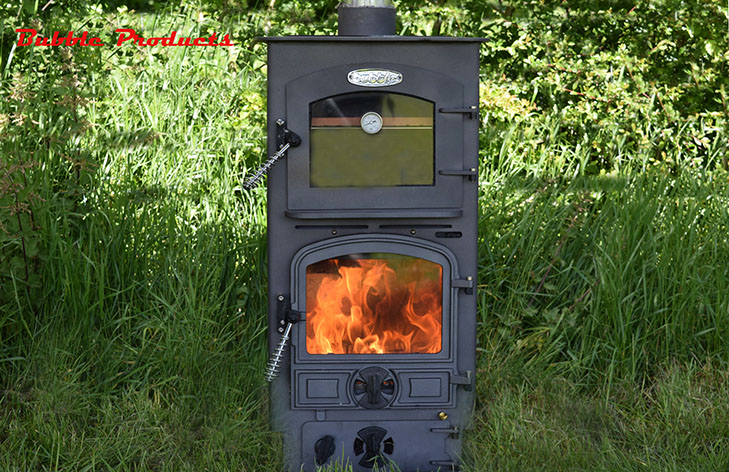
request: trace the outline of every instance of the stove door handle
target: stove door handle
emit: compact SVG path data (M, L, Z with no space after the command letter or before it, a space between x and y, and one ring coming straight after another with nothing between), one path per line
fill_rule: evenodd
M284 146L259 167L253 175L246 180L243 186L246 190L250 190L256 187L261 180L268 172L273 165L281 158L291 145L285 144Z
M298 147L302 141L300 136L285 127L286 123L283 119L276 120L278 130L277 135L278 151L268 158L245 182L243 186L246 190L250 190L256 187L263 177L268 173L270 169L278 160L282 158L288 149L292 147Z
M284 332L280 340L269 361L265 374L265 378L267 382L272 382L278 375L283 359L283 355L290 338L293 323L288 323Z

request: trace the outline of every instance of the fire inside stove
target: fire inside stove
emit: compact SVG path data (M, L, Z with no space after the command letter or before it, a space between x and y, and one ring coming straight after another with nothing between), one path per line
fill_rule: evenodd
M442 331L443 269L439 264L419 258L387 253L369 253L328 259L308 266L306 274L307 293L306 308L306 349L309 354L348 354L439 353L442 347Z

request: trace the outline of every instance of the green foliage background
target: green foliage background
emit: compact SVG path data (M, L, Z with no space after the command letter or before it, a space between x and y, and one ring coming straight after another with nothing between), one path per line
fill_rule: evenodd
M265 147L265 45L251 41L260 35L333 34L336 29L336 1L100 2L0 2L0 457L0 464L26 469L278 470L280 443L267 429L265 384L265 192L240 190L244 175L261 162ZM481 51L481 139L479 249L479 402L467 448L470 469L623 469L720 470L728 465L729 253L727 94L729 90L727 5L717 1L402 1L398 3L400 34L488 37ZM113 46L116 28L133 28L143 36L231 34L234 48L145 48ZM42 32L90 31L109 45L101 48L14 47L20 27Z

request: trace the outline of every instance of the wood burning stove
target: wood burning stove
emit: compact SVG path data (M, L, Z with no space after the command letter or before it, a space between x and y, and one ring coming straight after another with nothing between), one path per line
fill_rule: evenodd
M457 470L461 452L460 434L472 411L475 364L478 125L478 38L402 37L394 36L394 9L376 1L373 6L340 5L340 36L263 37L268 46L268 151L273 156L247 184L251 186L268 169L269 321L271 412L273 428L284 433L285 459L289 471L309 471L338 461L362 472L394 461L401 471Z

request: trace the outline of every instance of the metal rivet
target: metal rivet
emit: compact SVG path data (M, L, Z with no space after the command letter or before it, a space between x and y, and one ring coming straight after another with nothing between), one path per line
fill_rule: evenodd
M448 418L448 414L445 412L442 411L438 413L438 418L441 420L446 420Z
M280 325L284 325L285 323L285 321L284 320L280 320L279 323Z
M332 229L331 232L332 235L337 235L338 233L339 232L335 229Z
M283 333L284 332L284 328L283 327L279 327L277 331L280 333Z
M467 280L471 281L472 279L473 281L473 277L469 276L468 278L467 276Z
M284 125L284 120L280 119L279 118L276 122L276 124L280 126Z
M414 234L412 235L416 234L416 230L415 229L411 229L410 232L410 234Z
M282 295L278 295L277 299L280 301L283 301L285 297Z

